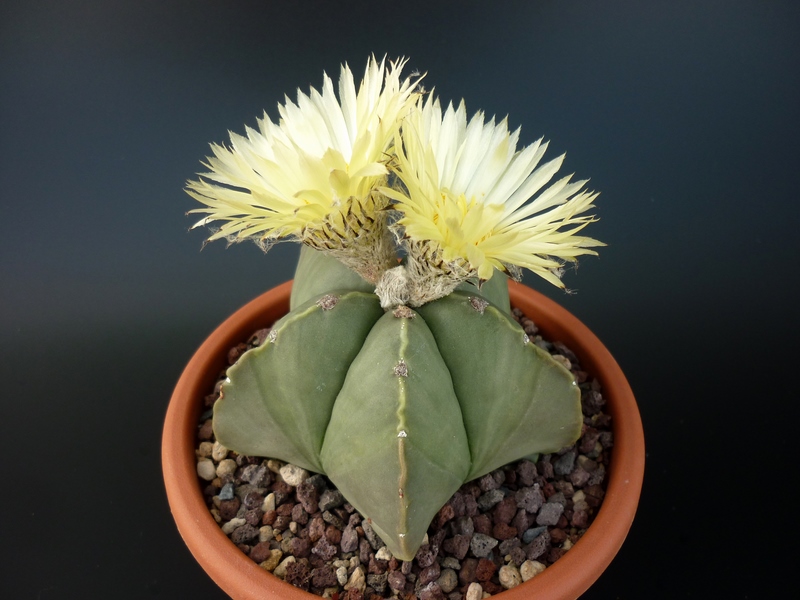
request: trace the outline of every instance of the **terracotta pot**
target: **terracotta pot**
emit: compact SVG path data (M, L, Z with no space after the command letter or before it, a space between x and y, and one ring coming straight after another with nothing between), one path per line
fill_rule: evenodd
M167 411L162 442L162 462L168 500L180 533L192 553L211 578L235 600L278 598L289 600L312 600L317 597L292 586L263 570L247 557L224 535L206 507L196 473L195 435L203 397L213 385L226 360L228 349L245 339L258 328L268 326L288 311L291 282L287 282L258 297L236 312L214 331L193 356L177 384ZM535 321L546 338L563 342L577 354L584 368L600 380L613 419L614 447L608 472L606 496L594 521L582 538L556 563L529 581L501 594L504 600L575 599L597 580L621 547L634 518L642 486L644 465L644 441L641 420L633 394L618 364L594 334L572 315L551 300L529 288L512 282L510 288L512 303Z

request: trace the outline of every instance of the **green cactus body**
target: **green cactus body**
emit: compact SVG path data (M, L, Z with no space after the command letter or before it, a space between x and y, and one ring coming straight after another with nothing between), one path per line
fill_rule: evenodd
M510 315L506 280L497 273L479 290L469 285L413 311L405 307L384 313L367 283L332 258L304 248L298 267L290 313L276 324L263 346L245 353L228 372L229 380L222 387L223 398L214 405L214 429L220 442L239 453L282 459L326 475L371 523L397 559L412 560L435 514L463 482L533 453L554 451L575 441L581 430L580 393L570 373L529 340Z
M458 400L454 392L450 374L437 348L436 341L424 321L410 309L404 317L388 312L377 322L365 341L361 351L351 365L343 387L336 401L322 450L322 462L326 473L353 505L372 520L372 525L395 556L408 560L414 556L423 539L432 517L465 480L470 466L470 455Z
M579 392L571 374L545 351L535 345L513 319L485 300L458 291L418 309L436 338L439 350L452 376L455 393L459 399L470 446L472 465L466 480L473 479L504 465L534 453L554 452L575 440L580 434L582 423Z
M383 312L375 296L361 292L348 292L340 295L326 294L304 303L276 322L264 344L246 353L228 372L229 384L222 385L222 397L215 405L213 425L216 438L225 446L247 455L276 457L314 471L322 472L319 455L334 403L344 381L350 364L361 349L364 339Z

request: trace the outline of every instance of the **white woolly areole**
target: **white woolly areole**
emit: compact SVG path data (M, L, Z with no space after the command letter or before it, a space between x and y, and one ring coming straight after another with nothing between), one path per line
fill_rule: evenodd
M404 266L398 266L385 271L382 275L375 288L375 293L379 297L382 308L389 309L399 305L407 304L409 296L409 283L406 270Z

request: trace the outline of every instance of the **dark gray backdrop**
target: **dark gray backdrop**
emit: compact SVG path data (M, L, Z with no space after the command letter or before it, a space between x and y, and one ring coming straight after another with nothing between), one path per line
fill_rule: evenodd
M238 132L299 87L319 86L323 69L335 76L343 60L360 72L370 53L408 56L442 97L509 118L527 144L543 135L552 141L549 156L568 151L565 171L589 178L601 194L592 235L610 244L565 279L579 293L567 296L530 276L525 281L563 303L603 339L627 373L642 408L648 448L646 480L637 520L621 553L586 598L768 598L794 579L791 552L797 532L794 486L798 394L796 390L798 217L797 172L800 144L800 4L788 1L677 1L389 2L5 1L0 6L0 343L3 553L0 590L6 598L223 598L180 541L165 502L159 463L160 426L172 386L197 345L232 310L291 275L297 248L281 244L265 256L253 245L212 244L200 253L202 232L187 233L193 201L181 190L208 151L208 143Z

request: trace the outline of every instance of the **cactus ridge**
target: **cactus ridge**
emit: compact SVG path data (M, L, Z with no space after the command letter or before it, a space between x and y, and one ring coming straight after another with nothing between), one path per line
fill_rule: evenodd
M349 364L360 350L364 338L383 312L375 295L354 291L333 294L329 293L309 301L293 310L275 324L266 344L245 353L228 371L228 381L222 387L222 396L214 407L214 431L220 443L241 453L258 456L271 456L320 472L319 452L334 402L344 380ZM326 296L338 296L334 306L326 309L320 301Z
M433 333L442 356L450 371L462 411L470 445L472 464L468 479L476 478L503 465L534 453L553 452L573 442L580 435L581 422L580 393L571 374L545 351L526 341L527 335L513 319L495 306L461 292L454 292L449 296L418 309Z
M470 465L468 444L450 374L439 353L431 332L422 318L398 318L388 311L375 325L365 341L362 350L351 365L334 407L322 450L322 463L327 475L357 509L372 520L372 525L396 557L411 561L422 540L432 517L464 481Z

